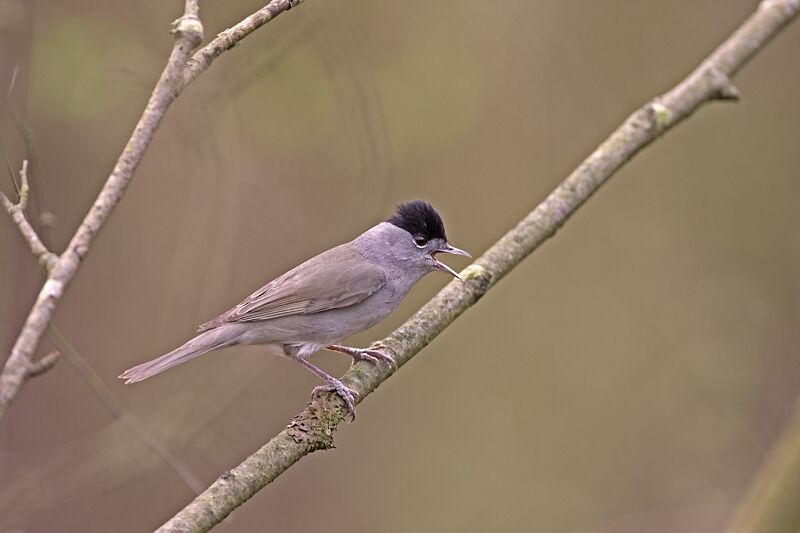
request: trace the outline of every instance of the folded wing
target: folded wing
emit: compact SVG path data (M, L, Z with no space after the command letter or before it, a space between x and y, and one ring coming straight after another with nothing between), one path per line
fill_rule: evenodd
M198 331L205 331L225 323L263 321L291 315L315 313L349 306L361 302L382 287L386 280L383 270L363 257L347 245L341 245L314 257L259 289L233 308L213 320L201 325Z

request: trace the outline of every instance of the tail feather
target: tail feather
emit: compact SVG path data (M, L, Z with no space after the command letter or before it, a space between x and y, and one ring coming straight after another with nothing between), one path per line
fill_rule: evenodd
M118 378L125 380L126 384L135 383L151 377L177 365L213 350L225 347L234 344L230 338L221 339L220 330L208 330L191 339L183 345L164 355L126 370Z

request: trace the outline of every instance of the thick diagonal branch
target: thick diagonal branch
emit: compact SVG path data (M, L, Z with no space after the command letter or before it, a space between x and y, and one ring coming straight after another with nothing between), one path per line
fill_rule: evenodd
M173 23L174 44L166 65L136 126L97 198L72 238L65 251L50 265L48 276L25 322L0 375L0 416L1 418L27 378L34 354L55 311L68 286L78 272L82 259L86 257L97 235L122 197L169 107L190 81L208 67L215 58L259 27L300 2L293 0L274 0L261 9L215 39L206 47L198 51L190 67L189 62L192 53L202 41L203 29L199 16L198 0L185 0L184 14ZM35 255L42 251L32 246Z
M403 325L381 342L392 352L399 366L406 363L560 227L582 204L626 162L668 129L689 115L707 101L734 98L738 95L729 78L775 35L798 14L799 0L768 0L688 77L675 88L638 109L535 209L462 273L467 283L452 282ZM187 531L207 531L257 492L306 455L314 451L332 446L332 435L346 414L343 402L336 396L323 395L309 404L286 428L243 462L217 479L211 486L158 530L162 532ZM390 372L385 366L357 363L341 379L346 385L358 391L362 400L390 376Z

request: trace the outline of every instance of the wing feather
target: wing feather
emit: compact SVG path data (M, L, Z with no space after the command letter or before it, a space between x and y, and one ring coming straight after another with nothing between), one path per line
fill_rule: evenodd
M382 268L367 260L347 245L341 245L316 256L257 290L238 305L213 320L201 325L199 329L203 331L230 322L248 322L268 320L292 315L309 314L353 305L362 301L381 288L387 282Z

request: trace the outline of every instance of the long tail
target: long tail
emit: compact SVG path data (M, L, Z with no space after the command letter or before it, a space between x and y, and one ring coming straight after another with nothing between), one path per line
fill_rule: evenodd
M126 384L138 382L160 373L172 367L213 350L236 344L235 339L226 331L222 328L215 328L201 333L176 349L162 356L131 368L125 371L117 377L125 380Z

